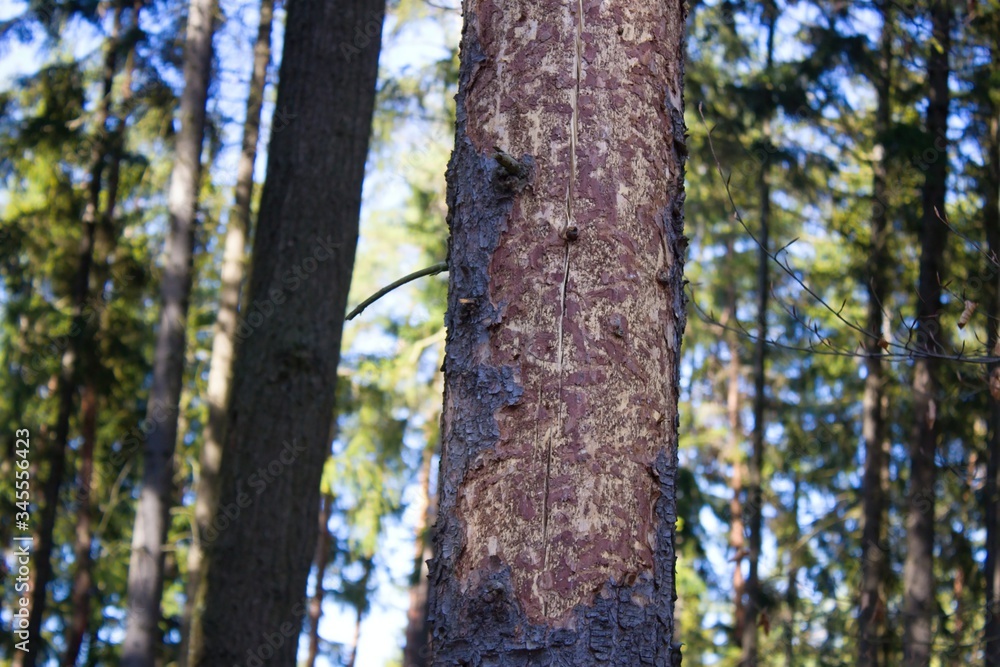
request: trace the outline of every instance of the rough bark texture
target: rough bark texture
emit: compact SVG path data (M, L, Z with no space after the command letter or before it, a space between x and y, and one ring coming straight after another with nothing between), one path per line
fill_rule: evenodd
M987 462L987 476L984 494L986 528L987 532L985 574L987 608L984 627L985 667L1000 667L1000 364L992 364L988 367L990 393L989 406L990 423ZM988 145L988 175L985 191L984 224L990 253L993 259L986 267L986 275L992 276L992 281L988 286L992 310L988 327L988 347L992 356L997 356L997 345L1000 335L997 328L1000 321L1000 267L995 263L1000 256L1000 114L1000 108L990 108L986 123L989 130ZM1000 54L1000 49L993 49L994 59Z
M867 318L866 329L870 335L865 341L867 375L864 388L862 426L865 450L862 497L863 515L861 591L859 601L858 630L858 667L878 667L881 648L885 637L887 591L884 583L888 573L888 558L884 520L888 493L888 444L886 429L885 381L881 360L882 350L879 344L884 324L883 310L889 288L886 270L890 263L887 251L888 189L884 141L891 122L891 71L892 17L890 5L886 2L880 6L883 21L875 85L877 97L873 175L872 213L869 251L865 276L867 293Z
M763 526L763 504L762 471L764 459L766 424L766 401L767 311L770 292L769 263L769 231L771 222L770 145L773 102L770 98L766 103L761 140L766 143L761 158L758 187L760 209L759 214L757 284L757 338L755 342L753 367L754 383L752 450L748 466L747 504L748 554L748 573L746 583L746 603L743 630L741 667L756 667L758 663L758 623L761 611L761 588L759 571ZM772 85L775 30L777 19L775 5L765 2L764 19L767 24L766 86Z
M933 616L936 608L933 566L936 468L935 458L937 434L935 426L938 363L933 358L921 357L914 364L913 390L915 423L912 432L910 447L911 466L906 525L907 535L903 577L904 591L904 667L926 667L930 664L933 636ZM947 167L947 124L949 101L948 89L951 5L943 0L937 0L931 6L933 37L927 60L928 92L927 133L935 148L936 157L927 164L923 194L923 213L915 340L920 350L933 353L940 350L941 334L938 322L944 274L943 253L947 238L947 228L937 215L945 216L945 202Z
M27 630L30 640L28 652L15 651L14 664L18 667L32 667L42 663L40 652L42 648L41 629L47 603L48 586L53 573L51 560L54 546L54 530L65 473L67 448L77 392L81 356L88 351L92 329L86 311L90 290L90 278L93 264L96 233L108 146L107 125L120 44L122 7L119 3L115 8L111 35L106 39L102 75L102 95L97 105L94 120L95 127L89 159L86 203L82 217L82 226L76 271L71 294L73 307L72 326L62 358L55 392L58 400L58 410L52 439L45 451L50 468L43 489L40 525L33 541L33 557L36 565L31 584L31 602Z
M675 495L679 353L684 321L683 165L685 155L683 113L684 3L570 2L551 0L501 7L490 0L465 0L456 143L449 169L449 304L439 508L430 573L430 620L433 665L505 665L678 664L681 654L673 636Z
M201 450L195 509L195 535L188 553L187 566L188 578L182 631L181 666L187 665L191 651L197 653L202 640L201 625L195 621L204 609L203 583L205 563L204 544L211 534L210 524L218 507L220 470L233 363L240 296L246 265L245 251L249 235L254 166L256 161L262 108L268 67L271 57L271 38L274 0L260 0L260 16L244 122L241 153L238 161L234 203L227 222L221 274L219 306L214 333L207 385L207 394L209 413Z
M194 664L212 667L246 661L255 652L267 665L294 667L298 637L306 612L304 596L317 538L321 472L329 453L341 335L357 240L362 187L375 94L384 0L298 0L289 4L276 107L276 119L270 143L268 168L259 211L246 313L236 333L241 340L237 354L221 475L220 505L213 522L219 535L209 548L203 646Z
M192 259L208 88L211 74L212 44L216 6L215 0L191 0L188 11L184 58L184 87L180 104L181 129L175 141L175 158L168 195L170 226L167 238L161 280L161 306L153 364L153 380L146 414L156 425L144 442L142 487L134 526L128 580L128 618L122 656L122 667L152 667L160 640L160 603L163 589L164 543L167 533L169 510L173 501L173 457L176 443L178 410L183 377L186 322L192 279Z

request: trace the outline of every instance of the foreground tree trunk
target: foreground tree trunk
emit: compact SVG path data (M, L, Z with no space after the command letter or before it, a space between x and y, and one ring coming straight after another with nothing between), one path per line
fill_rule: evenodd
M892 17L890 4L886 2L880 6L883 21L878 60L879 70L875 76L877 99L873 172L872 214L866 275L867 303L866 375L862 408L862 427L865 449L862 498L863 515L861 590L859 602L858 630L858 667L878 667L880 652L885 637L887 556L884 520L888 490L888 444L886 436L884 380L880 344L884 321L883 310L889 287L886 271L891 262L887 252L888 190L885 143L891 120L891 71Z
M922 357L914 362L913 390L915 422L910 443L911 466L906 525L907 535L903 577L904 593L904 667L926 667L930 664L933 636L933 615L936 607L933 565L936 469L935 457L937 434L935 423L939 406L935 402L937 389L936 370L939 364L932 358ZM947 238L947 228L937 215L945 216L945 203L948 141L946 136L949 105L949 56L952 7L946 0L937 0L930 5L933 33L927 60L928 91L927 132L937 156L925 164L920 266L917 299L917 323L915 339L920 351L933 353L940 350L941 335L938 319L941 306L942 283L945 279L943 253Z
M173 460L178 427L179 402L183 378L186 322L192 279L192 259L208 89L211 74L212 44L216 6L215 0L190 0L184 51L184 87L180 104L181 128L175 142L175 158L168 195L170 225L165 248L165 263L161 280L161 304L147 416L155 425L144 443L142 488L134 525L128 579L128 618L121 663L124 667L154 667L156 649L160 642L159 621L164 575L164 542L167 535L168 515L173 499Z
M218 537L210 544L203 622L204 641L194 663L208 667L246 662L255 652L266 665L294 667L299 634L307 610L303 600L316 545L322 467L329 453L341 335L356 246L362 187L374 103L384 0L298 0L289 4L276 108L283 124L275 123L269 148L269 162L260 207L245 316L237 330L239 340L221 471L220 503L212 525Z
M246 265L245 251L249 234L253 180L267 72L271 57L271 38L274 0L261 0L259 23L243 128L242 148L237 167L235 198L227 223L222 264L219 305L214 333L207 386L207 395L209 412L201 452L195 504L195 535L188 553L186 598L182 628L181 666L188 665L190 652L198 653L201 641L200 624L191 621L202 613L204 607L203 586L205 559L204 544L211 534L210 524L218 506L220 470L227 409L229 400L240 296Z
M683 236L683 110L684 4L611 1L601 4L541 0L507 12L481 0L465 0L455 151L449 167L449 291L439 508L430 574L432 664L679 665L680 647L673 634L679 354L685 319L682 285L686 240Z

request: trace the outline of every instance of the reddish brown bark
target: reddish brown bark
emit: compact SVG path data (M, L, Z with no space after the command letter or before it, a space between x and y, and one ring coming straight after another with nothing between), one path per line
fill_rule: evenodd
M679 350L684 321L682 270L686 241L683 236L683 3L564 3L553 0L502 8L489 0L465 0L456 148L449 169L449 305L439 509L431 573L431 628L434 665L481 661L493 664L594 664L603 659L622 664L671 664L680 657L673 637L675 489Z

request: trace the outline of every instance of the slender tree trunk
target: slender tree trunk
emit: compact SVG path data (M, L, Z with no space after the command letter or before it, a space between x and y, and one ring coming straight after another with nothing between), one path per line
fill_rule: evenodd
M221 476L220 508L214 520L228 524L210 546L203 626L204 644L194 664L214 667L243 661L261 646L261 637L280 634L268 665L294 666L299 630L307 611L303 599L317 539L321 471L329 452L341 334L357 239L362 187L375 94L385 0L345 0L336 4L319 0L299 0L289 3L276 109L282 124L274 125L254 247L247 314L236 331L241 341L236 359ZM243 601L260 595L263 581L267 602L247 608ZM238 618L231 613L234 608L245 608ZM285 636L290 623L297 630Z
M403 655L403 667L425 667L429 665L429 652L427 618L428 581L425 573L426 562L433 556L427 530L433 524L434 501L431 495L430 482L431 468L437 440L428 438L423 453L418 479L419 492L415 507L418 519L415 528L415 546L414 565L409 592L409 606L407 614L406 642Z
M108 151L107 125L120 40L122 7L120 3L115 6L111 35L106 39L102 75L102 95L97 105L94 120L95 128L91 149L86 202L82 218L82 231L72 292L73 307L72 324L62 359L55 392L58 399L58 410L52 440L48 445L49 474L44 486L40 525L36 534L33 547L35 569L31 590L31 603L27 629L30 643L28 652L15 652L14 666L33 667L40 662L41 628L46 606L48 585L52 577L52 558L55 524L63 482L71 421L77 391L78 371L81 356L87 348L86 342L90 328L87 306L98 216L105 164Z
M356 607L351 653L346 665L346 667L354 667L356 663L362 625L363 620L368 607L368 597L369 583L373 568L373 559L367 558L363 561L364 571L360 584L361 589L363 592L363 598Z
M91 485L93 481L93 464L96 435L97 411L97 393L93 382L87 382L81 400L83 442L79 454L80 462L78 475L77 500L79 507L75 534L76 542L74 550L75 572L71 595L72 613L66 640L67 647L62 660L63 667L73 667L76 663L81 647L89 626L90 606L90 593L92 585L91 566L92 537L91 528L92 515L91 502Z
M744 454L742 450L743 431L740 416L740 385L741 368L739 343L736 331L732 330L725 333L729 359L727 367L727 415L729 427L728 451L732 463L731 490L729 505L730 520L729 545L734 553L731 559L734 563L732 578L734 617L734 637L738 647L742 645L745 620L745 609L744 605L745 581L741 564L746 554L744 512L742 497L743 492ZM728 303L724 322L730 326L736 321L737 301L735 282L731 278L728 293ZM734 247L733 238L727 241L727 265L731 267L734 260Z
M192 281L193 248L208 90L211 75L212 45L216 8L216 0L190 0L183 60L184 86L180 104L181 129L176 138L174 163L168 195L170 225L165 248L165 264L161 280L161 304L147 416L155 425L144 442L142 487L134 525L128 580L128 618L121 663L123 667L152 667L160 640L159 620L164 577L164 543L167 534L169 510L173 500L173 460L178 428L177 424L185 358L186 321Z
M315 557L316 585L314 593L310 600L308 612L310 633L310 639L306 663L306 667L314 667L319 651L319 627L322 614L322 605L326 592L324 586L324 580L329 558L330 546L330 534L328 525L333 505L333 496L323 493L319 517L319 535Z
M867 375L864 389L862 426L865 448L862 500L863 510L862 565L858 623L859 630L858 653L858 667L878 667L881 646L885 640L887 553L885 519L887 497L888 459L885 416L884 376L881 359L882 351L880 344L884 321L883 310L889 287L885 271L890 262L887 251L888 190L885 148L884 144L891 120L891 70L892 18L890 2L883 2L880 7L883 21L879 53L879 71L876 78L877 104L875 129L876 141L873 158L873 195L869 253L867 261L866 282L868 305L866 328L870 335L865 341Z
M985 575L987 608L984 627L985 667L1000 667L1000 364L995 363L988 366L990 395L989 404L990 425L988 446L986 487L984 494L986 531L987 529ZM988 292L992 309L988 329L988 348L992 356L1000 358L1000 333L997 328L1000 323L1000 233L1000 110L990 105L986 121L989 133L987 139L987 179L985 191L984 223L991 259L986 269L993 279ZM993 49L994 63L1000 53L999 49Z
M254 173L267 71L271 56L271 40L274 0L261 0L258 33L254 49L254 60L246 106L241 155L238 162L234 204L231 208L226 230L221 277L219 306L214 333L207 386L209 413L201 451L195 510L194 534L187 562L188 579L182 630L181 666L187 665L191 654L199 652L202 640L201 625L192 619L202 614L204 607L203 581L205 562L204 543L210 534L210 524L218 507L219 479L233 362L241 287L244 278L246 262L245 252L249 236Z
M763 526L763 497L762 480L766 427L765 419L766 405L766 360L767 312L770 285L769 270L769 231L771 220L771 186L770 182L771 118L773 111L773 100L769 97L763 123L763 141L765 146L760 167L758 187L760 203L760 225L758 235L757 300L757 338L754 351L754 427L752 433L752 450L748 467L748 573L745 590L747 600L743 633L741 667L758 667L758 624L761 611L761 591L759 568ZM767 26L767 54L766 71L767 87L772 85L774 43L777 10L773 4L765 3L764 15Z
M682 274L686 240L683 236L684 125L683 120L684 4L610 1L599 6L543 0L511 10L478 0L465 0L455 148L449 168L449 290L440 494L430 578L431 664L679 664L679 643L673 635L679 354L685 319Z
M904 564L904 667L929 667L933 637L933 616L936 605L933 566L936 473L935 458L937 432L934 421L939 407L935 403L937 362L932 358L918 357L914 364L913 388L915 421L910 447L911 467L908 497L906 556ZM928 88L927 134L934 143L935 159L927 161L923 191L923 215L915 339L920 352L940 351L940 329L938 321L944 275L943 252L947 239L947 228L937 217L945 215L945 202L947 167L947 123L949 107L948 85L951 17L951 4L942 0L936 0L931 4L932 36L927 62Z
M784 637L785 667L795 667L796 649L794 643L796 633L795 618L798 600L798 579L799 563L797 555L797 548L800 538L798 512L801 484L798 472L794 472L793 477L793 489L791 513L793 517L789 542L788 559L787 587L785 596L786 610L786 617L784 627Z

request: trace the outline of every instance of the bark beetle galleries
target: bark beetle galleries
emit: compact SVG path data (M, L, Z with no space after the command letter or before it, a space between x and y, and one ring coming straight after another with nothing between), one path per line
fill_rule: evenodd
M634 658L629 664L673 664L672 633L678 356L684 323L683 291L683 7L679 4L549 0L500 6L490 0L465 1L456 146L449 169L450 282L440 509L431 574L431 619L437 664L507 664L485 658L509 654L512 640L529 654L544 647L561 661ZM514 175L495 159L497 145L528 168Z

